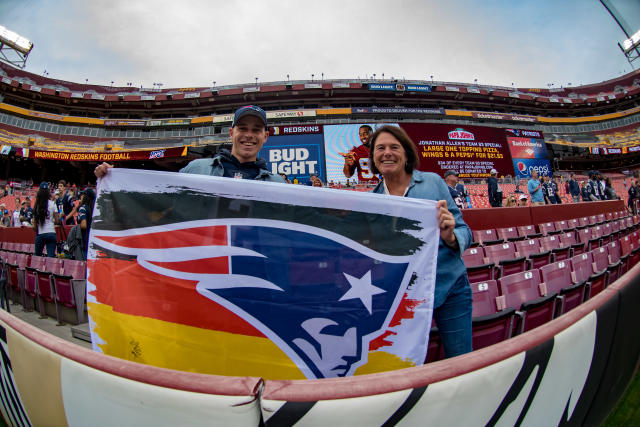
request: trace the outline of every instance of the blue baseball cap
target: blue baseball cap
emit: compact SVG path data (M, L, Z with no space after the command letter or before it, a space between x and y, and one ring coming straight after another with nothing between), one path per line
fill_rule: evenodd
M41 189L49 189L49 184L47 182L43 181L43 183L42 181L39 187Z
M268 128L267 123L267 117L265 111L261 108L257 106L253 105L248 105L239 108L235 111L234 118L232 123L232 127L235 127L240 119L248 115L254 116L260 119L264 124L266 130Z

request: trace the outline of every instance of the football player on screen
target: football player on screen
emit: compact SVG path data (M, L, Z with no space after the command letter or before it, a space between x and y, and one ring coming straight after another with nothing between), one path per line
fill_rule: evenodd
M369 160L369 145L370 137L373 132L372 126L366 125L362 125L359 129L358 134L362 145L353 148L347 153L340 153L345 159L343 170L344 175L348 178L352 177L357 168L357 172L358 182L363 183L375 183L379 181L378 177L371 171Z

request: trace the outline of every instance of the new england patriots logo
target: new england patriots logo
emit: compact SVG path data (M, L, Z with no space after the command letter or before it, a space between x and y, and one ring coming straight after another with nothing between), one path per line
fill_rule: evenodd
M284 221L240 218L236 219L204 220L119 231L93 230L92 239L96 249L135 258L139 265L152 272L170 277L195 281L197 292L236 314L259 330L291 358L308 378L322 378L352 375L358 367L366 363L370 342L388 328L413 275L410 256L392 256L377 252L339 234L319 228ZM190 231L192 235L206 234L217 236L204 244L179 237Z
M506 131L511 133L518 137L520 136L521 132L520 130L516 129L505 129Z

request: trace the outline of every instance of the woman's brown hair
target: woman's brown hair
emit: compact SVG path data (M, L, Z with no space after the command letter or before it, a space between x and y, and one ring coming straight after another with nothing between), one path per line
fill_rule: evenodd
M369 151L370 168L374 174L381 174L375 165L373 158L376 140L383 133L390 133L402 146L404 148L407 159L405 166L405 172L408 174L412 174L413 170L419 166L418 153L414 143L413 142L404 130L397 126L386 125L377 129L370 137L370 153Z

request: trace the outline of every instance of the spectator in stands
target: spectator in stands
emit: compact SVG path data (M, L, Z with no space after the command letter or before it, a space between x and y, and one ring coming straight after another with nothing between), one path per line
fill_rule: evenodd
M556 177L553 177L550 183L553 187L555 200L555 204L562 204L562 201L559 192L559 186L558 182L561 178L558 176L554 176Z
M606 200L605 190L606 186L605 181L599 171L595 171L596 175L595 178L597 182L600 185L595 189L599 190L598 197L599 195L600 200Z
M593 201L591 199L591 194L589 189L584 181L580 181L581 193L581 197L583 202L589 201Z
M596 178L596 172L592 171L589 171L588 175L590 179L586 182L585 187L588 198L588 200L593 201L597 201L603 199L600 195L600 187L599 183Z
M605 184L604 193L606 199L609 200L615 200L619 199L614 189L610 178L608 177L604 179Z
M542 189L542 185L538 179L538 173L536 169L531 170L531 179L527 182L528 191L530 195L531 199L531 205L540 205L544 204L544 198Z
M458 183L455 188L463 196L465 203L465 207L470 208L472 208L471 200L468 191L465 186L463 180L459 180Z
M527 205L527 200L528 200L526 195L523 194L519 196L518 202L518 206L521 207L526 207Z
M252 105L237 108L229 133L232 141L232 151L222 150L216 154L213 159L207 158L193 160L179 172L233 178L237 178L277 182L284 183L284 179L279 175L274 175L269 171L265 160L257 158L259 152L269 136L266 114L262 108ZM107 163L103 163L95 168L95 174L98 178L104 176L113 166Z
M571 196L574 203L578 203L580 200L580 187L578 183L575 179L575 174L571 172L570 177L570 178L568 182L568 192Z
M629 211L633 213L634 215L637 214L636 206L635 201L640 199L640 193L638 190L638 185L636 179L631 179L630 184L628 191L629 198L628 199L628 207Z
M371 170L371 166L369 162L370 142L370 137L373 131L370 125L362 125L359 129L359 138L362 144L357 147L353 147L348 153L343 154L344 158L343 174L348 178L352 177L355 171L357 170L357 178L359 183L378 183L378 178Z
M291 183L286 174L283 173L279 175L283 178L283 179L285 183Z
M502 205L503 192L497 178L498 171L495 169L491 169L490 176L487 181L488 187L488 194L489 202L492 207L501 207Z
M524 193L520 188L521 184L521 180L518 180L517 184L516 182L514 193L519 194L524 194Z
M58 188L61 198L59 204L56 206L59 213L62 206L62 212L65 225L74 225L76 224L73 210L75 206L74 203L76 199L73 194L72 190L69 186L63 179L58 182Z
M19 197L15 197L15 202L13 214L13 226L16 227L20 227L21 225L20 221L20 217L21 201Z
M12 220L8 210L3 208L2 212L2 216L0 219L0 227L4 227L6 228L11 227L12 223Z
M444 181L437 174L418 171L419 161L418 154L414 144L404 130L396 126L382 126L371 136L370 162L373 173L382 174L383 180L372 191L379 194L388 194L436 201L437 219L440 228L433 316L438 328L444 348L445 357L451 357L472 351L471 319L472 311L472 295L462 254L469 246L472 240L471 231L463 220L461 212L452 199Z
M444 177L445 183L447 184L448 190L454 202L459 209L463 209L465 206L465 196L457 189L458 177L458 173L453 170L449 170L445 172Z
M90 188L86 188L81 194L81 198L78 210L78 224L81 228L83 243L83 251L84 259L87 260L88 244L88 240L90 229L91 229L92 215L95 199L95 194L94 190Z
M35 207L33 215L33 227L36 233L35 242L35 256L41 256L46 245L47 257L55 257L56 244L57 242L55 230L55 225L59 220L57 209L55 203L51 200L48 182L41 182L36 198Z
M22 207L19 213L19 220L21 225L30 227L32 224L33 214L33 210L31 206L28 196L22 203Z
M518 205L516 200L516 196L514 195L509 195L506 200L505 208L506 207L515 207Z
M549 184L549 179L546 173L543 173L542 178L542 188L543 196L545 204L555 204L555 196L553 191L553 187Z

